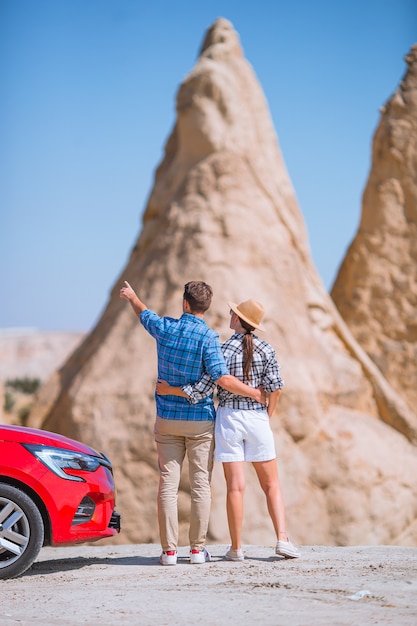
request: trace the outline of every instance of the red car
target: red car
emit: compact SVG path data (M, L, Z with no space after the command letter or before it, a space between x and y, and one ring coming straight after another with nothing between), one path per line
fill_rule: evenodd
M63 436L45 431L21 427L0 425L0 579L18 576L32 565L44 544L52 546L93 541L120 533L120 516L115 511L115 490L111 463L104 455L81 443Z

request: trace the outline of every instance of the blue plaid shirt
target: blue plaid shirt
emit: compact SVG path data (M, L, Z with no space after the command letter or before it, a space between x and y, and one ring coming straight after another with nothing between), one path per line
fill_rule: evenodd
M183 386L187 384L196 382L207 373L213 381L229 373L220 346L218 334L208 326L204 320L191 314L185 313L178 319L167 317L160 317L153 311L146 309L140 314L139 318L143 326L156 339L158 359L158 378L165 380L173 386ZM170 395L159 395L155 394L157 415L162 418L176 420L187 420L198 421L215 419L215 411L212 394L200 400L195 404L191 404L186 398Z

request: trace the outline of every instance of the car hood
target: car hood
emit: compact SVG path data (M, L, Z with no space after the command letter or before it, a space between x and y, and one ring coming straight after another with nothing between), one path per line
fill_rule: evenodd
M36 444L57 447L72 450L78 452L95 456L102 457L102 455L92 448L82 443L58 434L42 430L18 426L0 425L0 441L6 441L25 444Z

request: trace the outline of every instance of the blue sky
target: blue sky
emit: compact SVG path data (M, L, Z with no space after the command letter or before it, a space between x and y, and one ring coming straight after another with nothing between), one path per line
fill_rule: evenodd
M259 0L253 3L229 0L223 2L112 0L0 0L0 328L33 327L43 330L91 330L107 303L109 291L125 264L141 229L141 218L165 144L175 120L175 97L179 84L194 65L206 30L219 15L230 20L239 34L246 58L251 62L267 98L280 147L308 229L313 259L326 287L330 289L342 259L358 227L362 195L370 169L372 137L379 121L379 109L397 88L407 68L403 57L417 40L417 3L413 0L291 0Z

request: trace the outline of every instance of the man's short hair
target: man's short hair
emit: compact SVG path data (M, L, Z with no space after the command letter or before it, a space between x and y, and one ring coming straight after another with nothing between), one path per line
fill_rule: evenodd
M183 297L188 303L192 312L195 313L203 313L208 310L211 304L213 294L213 290L209 285L202 281L191 281L184 285L184 292Z

